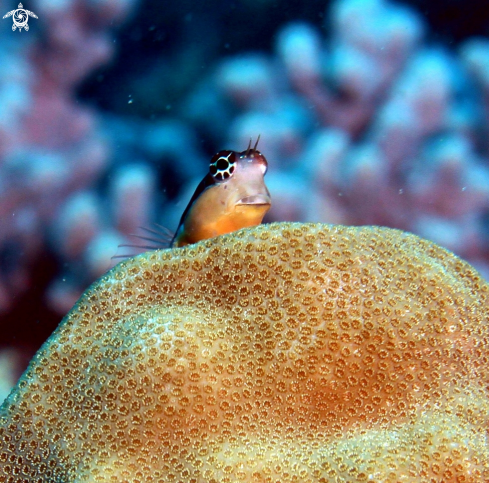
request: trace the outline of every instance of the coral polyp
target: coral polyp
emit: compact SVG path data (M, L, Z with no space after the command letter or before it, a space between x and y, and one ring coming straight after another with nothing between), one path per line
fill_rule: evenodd
M0 412L0 482L193 482L276 481L477 482L489 480L489 449L486 438L489 412L487 355L489 340L488 309L489 286L470 265L433 243L404 232L383 228L280 223L247 229L178 249L153 251L123 262L90 287L33 360Z

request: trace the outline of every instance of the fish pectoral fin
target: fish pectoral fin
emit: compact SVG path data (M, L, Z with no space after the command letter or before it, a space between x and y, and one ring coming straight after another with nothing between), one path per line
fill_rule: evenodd
M130 258L137 255L143 251L163 249L170 248L175 235L170 230L163 226L155 223L157 230L151 229L146 227L140 226L139 229L152 235L151 237L144 236L137 234L129 234L129 236L146 242L150 242L152 245L144 244L122 244L118 245L118 248L133 248L137 251L135 253L124 255L116 255L112 257L112 259L123 258Z

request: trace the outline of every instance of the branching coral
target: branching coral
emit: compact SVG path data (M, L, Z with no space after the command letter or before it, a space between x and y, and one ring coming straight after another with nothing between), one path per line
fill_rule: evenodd
M81 107L75 97L75 88L88 73L108 60L113 52L113 42L108 32L126 15L137 1L127 0L92 2L69 1L63 2L44 1L32 4L31 8L39 17L39 24L29 32L29 37L12 39L10 29L1 32L0 67L0 103L2 112L0 122L0 250L0 313L8 310L15 297L30 286L32 274L27 266L46 249L50 233L59 234L51 237L62 260L89 266L94 264L93 250L87 254L87 244L101 232L98 222L88 223L85 214L92 206L89 202L77 212L78 222L69 233L62 234L68 237L82 227L85 231L84 236L78 236L78 244L86 243L77 252L70 251L60 242L60 219L82 192L89 191L105 170L110 160L110 147L91 108Z
M123 262L89 288L34 359L0 412L0 482L195 482L274 481L333 482L344 481L407 482L479 482L489 480L489 449L485 435L489 421L488 374L489 320L489 287L467 263L432 243L400 231L374 227L352 228L339 226L280 223L248 229L179 249L149 252Z

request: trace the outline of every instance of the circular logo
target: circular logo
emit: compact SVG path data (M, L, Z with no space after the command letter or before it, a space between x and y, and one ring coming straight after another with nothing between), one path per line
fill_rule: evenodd
M16 27L20 29L24 28L28 31L28 15L25 9L16 9L13 15L13 20L14 26L12 27ZM15 30L15 28L12 29Z

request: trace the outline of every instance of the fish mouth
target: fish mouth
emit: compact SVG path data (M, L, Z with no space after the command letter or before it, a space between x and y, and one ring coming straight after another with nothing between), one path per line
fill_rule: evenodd
M254 195L242 198L235 204L240 205L266 205L270 206L271 204L271 199L269 195L260 194L258 195Z

